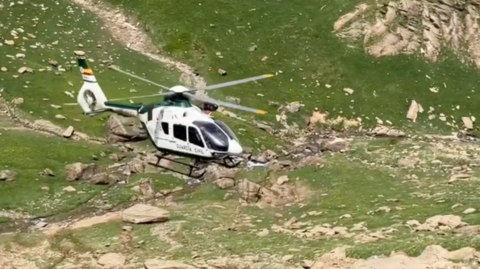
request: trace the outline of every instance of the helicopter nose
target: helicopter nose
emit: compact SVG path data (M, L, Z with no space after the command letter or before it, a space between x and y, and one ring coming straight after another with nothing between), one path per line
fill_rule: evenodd
M230 155L238 155L242 154L243 150L241 146L238 142L234 140L230 140L229 143L228 151Z

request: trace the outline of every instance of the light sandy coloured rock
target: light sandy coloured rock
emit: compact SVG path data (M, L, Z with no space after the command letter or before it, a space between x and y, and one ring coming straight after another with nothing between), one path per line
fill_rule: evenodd
M195 267L178 261L168 260L149 259L144 262L145 269L195 269Z
M108 253L103 255L97 260L98 264L103 266L103 268L108 269L119 269L124 268L124 266L126 259L122 254L114 253Z
M167 210L157 207L144 204L137 204L123 211L122 216L123 221L132 223L137 224L141 223L162 222L169 220L171 214Z

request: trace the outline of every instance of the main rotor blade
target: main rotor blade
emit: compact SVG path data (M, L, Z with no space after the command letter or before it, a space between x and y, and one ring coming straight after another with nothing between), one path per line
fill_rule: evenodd
M118 101L132 99L144 98L147 97L162 96L172 94L169 92L163 92L165 93L160 93L148 95L136 96L120 98L112 99L108 99L108 101Z
M109 68L121 73L125 74L129 76L133 77L146 82L154 85L164 89L169 90L170 88L166 86L159 84L149 80L136 75L130 73L122 70L114 66L109 66Z
M165 93L160 93L148 95L144 95L138 96L127 97L112 99L108 99L108 101L119 101L123 100L136 99L150 97L158 96L162 96L172 94L169 92L163 92ZM62 105L67 106L80 105L77 103L65 103Z
M254 81L262 79L269 78L275 76L272 74L264 74L266 75L262 75L248 78L232 81L221 83L207 86L202 90L210 90L222 88L236 85Z
M204 102L213 103L226 107L251 112L258 114L264 114L268 113L266 111L239 105L227 102L216 100L207 96L203 95L196 95L188 93L183 93L183 94L188 96L193 99Z

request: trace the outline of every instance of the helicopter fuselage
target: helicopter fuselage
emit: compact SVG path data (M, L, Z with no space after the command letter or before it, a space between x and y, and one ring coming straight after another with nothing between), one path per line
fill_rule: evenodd
M159 151L177 153L185 156L203 159L221 159L230 156L240 155L243 151L238 139L232 131L224 122L214 119L206 114L198 107L190 104L190 107L174 106L162 106L148 105L141 108L137 117L143 124L149 137L155 146Z

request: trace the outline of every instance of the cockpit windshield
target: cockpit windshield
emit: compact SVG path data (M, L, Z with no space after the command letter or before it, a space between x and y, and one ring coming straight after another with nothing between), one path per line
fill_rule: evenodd
M216 125L210 122L202 121L194 121L193 124L198 127L203 137L208 148L213 150L225 152L228 151L229 139L225 133Z
M223 121L217 120L214 119L214 122L227 134L230 138L239 142L238 138L236 136L233 132Z

